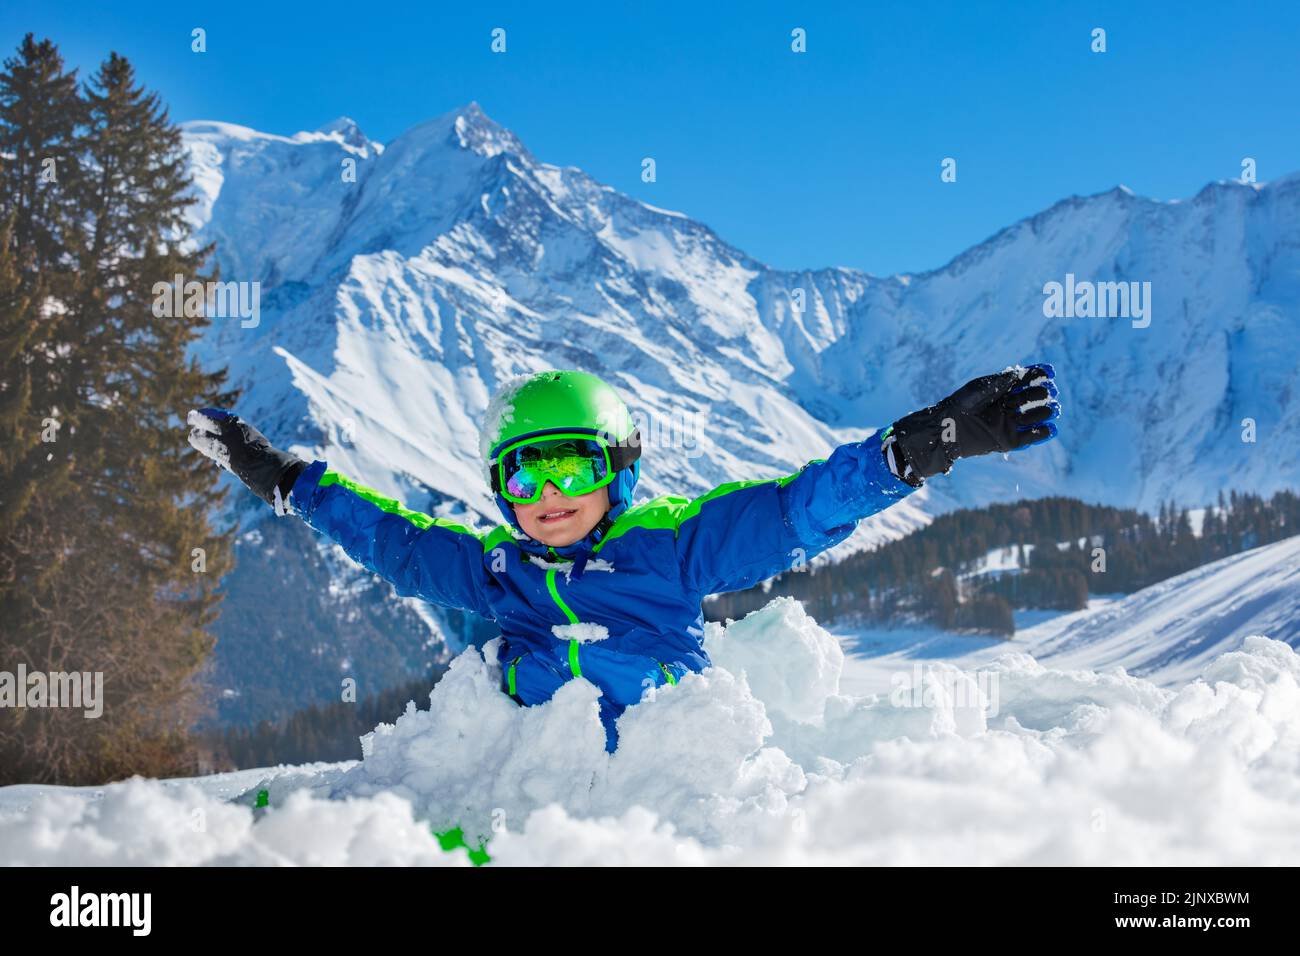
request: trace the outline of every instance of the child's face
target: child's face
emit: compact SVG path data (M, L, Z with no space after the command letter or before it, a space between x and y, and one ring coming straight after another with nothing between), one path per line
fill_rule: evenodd
M552 482L548 481L544 486L541 499L534 503L514 503L514 512L522 529L532 538L549 546L561 547L580 541L593 529L609 509L608 487L604 486L581 496L566 496Z

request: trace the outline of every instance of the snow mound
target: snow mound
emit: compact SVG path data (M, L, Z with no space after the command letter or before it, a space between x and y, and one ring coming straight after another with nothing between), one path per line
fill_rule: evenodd
M137 780L104 788L98 801L74 790L45 794L24 810L0 810L0 855L12 863L464 863L464 852L441 853L428 831L460 826L471 844L487 837L494 864L1294 864L1300 861L1300 657L1286 644L1257 635L1209 663L1201 677L1177 689L1163 688L1116 667L1105 671L1053 669L1016 652L969 671L941 662L898 672L889 693L857 698L838 692L843 655L836 641L789 598L779 598L739 622L709 626L705 639L716 666L649 692L620 721L620 749L606 755L593 684L574 679L546 705L521 709L500 691L494 643L462 653L430 694L430 711L408 710L364 737L362 761L269 774L249 791L268 790L270 809L256 820L247 795L233 805L202 791L202 780L181 785Z

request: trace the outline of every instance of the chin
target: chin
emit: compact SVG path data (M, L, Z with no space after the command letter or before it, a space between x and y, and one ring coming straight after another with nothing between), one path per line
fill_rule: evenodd
M536 536L537 540L546 545L556 547L564 547L575 543L580 540L582 536L560 535L552 535L548 534L543 536Z
M536 540L548 546L563 547L580 541L591 530L589 529L581 534L576 534L572 532L553 532L543 528L538 528L531 536Z

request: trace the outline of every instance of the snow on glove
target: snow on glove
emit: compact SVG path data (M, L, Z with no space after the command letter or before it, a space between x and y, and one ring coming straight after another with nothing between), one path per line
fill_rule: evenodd
M1023 368L1017 367L973 380L940 402L896 421L885 435L884 447L894 472L907 483L918 486L924 478L949 471L956 459L992 453L1014 451L1052 439L1057 433L1056 419L1060 414L1054 368L1046 363Z
M261 432L232 413L217 408L207 408L197 411L191 409L186 418L190 427L189 442L193 447L234 474L260 498L275 507L278 514L286 513L288 496L294 482L307 463L293 455L274 448Z

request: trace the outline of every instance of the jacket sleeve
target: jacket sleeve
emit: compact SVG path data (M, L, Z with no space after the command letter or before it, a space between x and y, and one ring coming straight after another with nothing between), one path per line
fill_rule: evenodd
M677 547L685 582L701 594L743 589L805 561L849 536L861 519L880 511L916 490L892 474L883 456L879 432L864 441L838 446L827 459L812 460L793 475L773 479L727 483L690 502L678 516Z
M483 536L448 519L442 519L406 509L401 504L334 471L318 459L298 476L291 491L290 505L310 526L341 546L353 560L392 583L400 595L418 597L440 605L467 610L492 618L487 595L490 577L486 569Z

